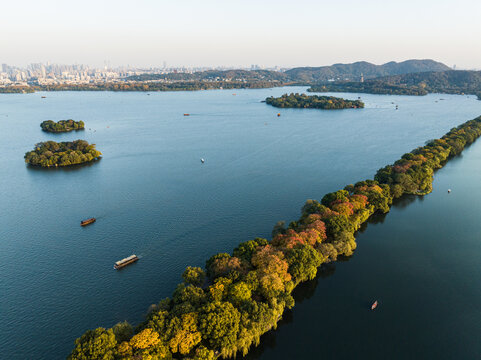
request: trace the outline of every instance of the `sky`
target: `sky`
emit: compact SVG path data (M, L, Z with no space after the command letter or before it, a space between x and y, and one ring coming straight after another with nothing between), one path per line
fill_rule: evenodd
M317 66L353 62L362 60L378 64L409 59L433 59L458 68L481 69L481 1L477 0L405 0L401 1L353 0L274 0L177 0L173 1L157 0L84 0L80 1L64 0L2 0L0 6L0 63L21 66L34 62L46 62L70 64L79 63L102 67L107 61L112 66L128 65L141 67L162 66L165 60L168 66L245 66L253 64L269 67Z

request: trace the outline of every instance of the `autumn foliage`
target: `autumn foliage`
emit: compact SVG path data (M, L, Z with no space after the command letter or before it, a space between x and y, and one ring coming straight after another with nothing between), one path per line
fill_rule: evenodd
M212 360L218 357L232 357L239 353L246 354L251 346L258 345L262 334L276 327L285 309L295 306L292 291L299 283L315 278L319 266L344 256L351 256L357 246L354 235L359 228L373 213L388 213L394 198L407 194L424 194L432 190L432 177L434 170L443 166L447 159L460 153L465 146L481 136L481 117L453 129L440 139L431 141L425 146L404 155L400 160L378 171L374 180L365 180L325 195L321 201L308 200L303 207L301 217L286 228L280 224L276 226L272 240L257 238L239 244L232 253L219 253L207 260L205 270L198 267L188 267L183 275L184 282L178 285L171 299L167 298L152 307L145 321L136 327L135 331L126 323L121 323L108 330L101 328L89 330L77 340L69 359L183 359Z

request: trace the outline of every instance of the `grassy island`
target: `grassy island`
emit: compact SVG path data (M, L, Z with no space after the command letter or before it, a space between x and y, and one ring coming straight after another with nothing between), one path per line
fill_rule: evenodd
M50 120L43 121L40 125L43 131L50 132L54 133L67 132L75 130L80 130L84 129L84 122L80 120L81 121L75 121L70 119L68 120L61 120L57 122Z
M376 94L399 95L409 95L418 96L427 95L428 92L420 86L416 86L412 85L410 86L389 84L381 81L372 81L368 82L347 82L317 85L312 86L306 91L311 92L341 92L364 93Z
M25 158L25 162L31 165L44 167L61 166L66 166L84 163L96 160L102 155L101 152L95 149L95 144L90 144L84 140L77 140L72 142L61 142L47 141L36 144L35 149L26 153L24 157Z
M362 108L364 107L364 102L357 100L347 100L342 98L327 96L309 96L304 94L292 93L290 94L285 94L280 97L269 97L265 99L266 103L275 107L284 108L309 108L324 109L328 110L333 109Z
M282 222L275 226L271 240L257 238L241 243L230 253L218 253L207 260L205 268L187 267L182 276L183 282L178 285L171 298L167 298L152 306L145 320L134 328L126 322L120 323L108 329L102 328L87 331L75 341L75 347L68 358L72 360L89 359L184 359L209 360L232 357L239 353L246 354L251 347L259 344L261 335L276 327L285 310L294 307L293 289L302 282L315 278L319 266L345 256L351 256L356 248L355 233L374 213L388 213L393 199L408 194L422 195L431 192L434 171L442 167L448 159L462 152L465 146L475 141L481 134L481 116L454 128L442 137L403 155L400 160L379 170L373 180L361 181L334 192L326 194L320 201L308 200L302 208L300 218L285 227Z

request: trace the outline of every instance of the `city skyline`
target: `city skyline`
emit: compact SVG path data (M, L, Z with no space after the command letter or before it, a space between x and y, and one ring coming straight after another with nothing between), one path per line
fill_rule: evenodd
M401 6L397 3L368 0L361 3L350 0L339 1L334 4L302 0L295 3L285 1L235 2L206 1L201 3L193 1L168 2L164 1L138 0L134 8L128 0L95 2L88 0L76 6L53 0L47 0L41 3L30 1L19 1L2 5L3 16L0 29L5 36L0 38L1 57L0 62L23 67L30 63L88 64L94 67L103 67L106 60L113 67L130 65L134 67L162 67L164 62L173 67L248 67L252 64L268 67L318 66L363 61L379 64L410 59L434 59L448 65L466 69L481 68L481 51L473 47L471 39L481 36L481 28L476 18L481 9L481 4L472 0L460 0L454 5L449 0L404 1ZM17 15L22 15L22 27L18 27Z

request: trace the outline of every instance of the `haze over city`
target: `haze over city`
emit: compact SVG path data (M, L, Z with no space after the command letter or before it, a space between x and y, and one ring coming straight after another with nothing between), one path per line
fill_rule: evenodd
M170 66L212 66L245 67L255 64L268 67L318 66L341 62L347 63L364 60L379 64L391 61L400 61L412 58L432 58L449 65L468 69L481 68L481 50L473 48L473 39L479 38L481 31L477 17L481 10L481 3L473 0L450 1L442 0L391 2L371 0L364 1L342 0L335 3L303 0L297 1L215 1L165 1L139 0L134 3L127 1L84 1L80 4L53 0L39 2L30 0L4 3L2 9L0 48L0 62L20 66L38 62L48 62L70 64L79 63L102 67L107 63L113 66L159 67L166 63Z

